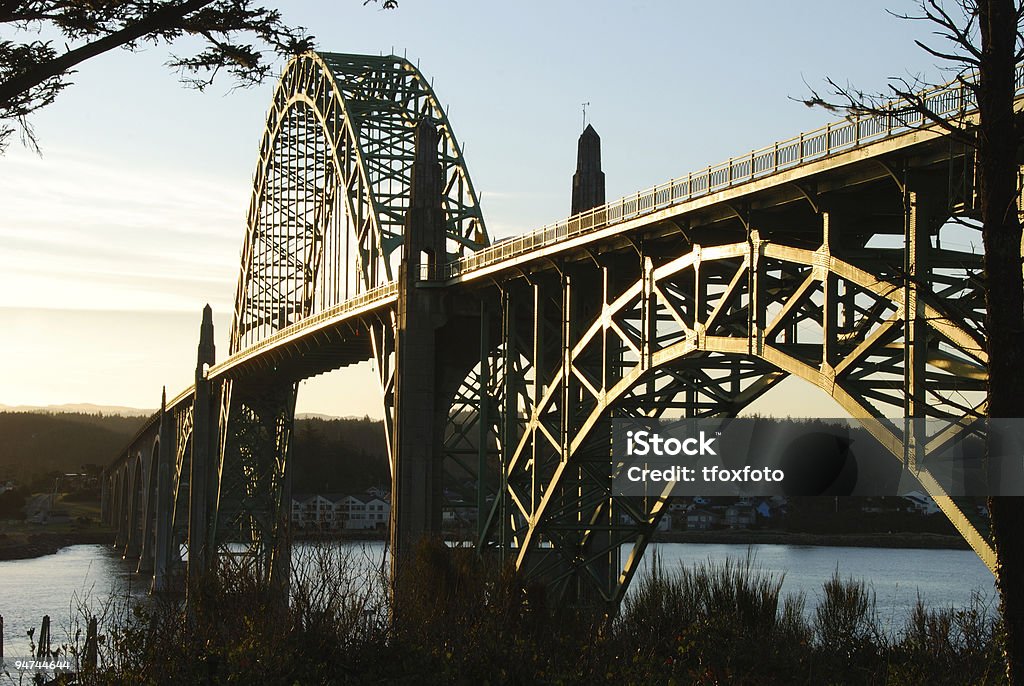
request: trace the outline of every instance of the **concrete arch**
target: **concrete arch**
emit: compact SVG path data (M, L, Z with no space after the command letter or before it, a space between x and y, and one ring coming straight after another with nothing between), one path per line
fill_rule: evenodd
M127 486L128 490L127 521L128 521L124 553L125 559L133 559L138 557L141 544L141 530L143 511L143 499L145 495L143 480L142 452L136 452L128 464Z
M160 437L155 435L148 450L144 447L141 455L143 467L142 474L144 494L142 500L139 562L137 568L137 572L149 572L153 570L156 531L157 505L157 466L159 462Z

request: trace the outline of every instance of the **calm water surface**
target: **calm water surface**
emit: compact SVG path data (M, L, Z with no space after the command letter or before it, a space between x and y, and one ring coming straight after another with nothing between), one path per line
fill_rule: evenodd
M837 571L843 579L864 580L875 594L879 618L899 627L920 596L928 607L966 607L971 603L972 593L978 594L994 614L997 604L994 577L972 551L778 545L750 545L754 560L754 566L783 578L783 594L805 593L808 610L812 611L822 596L822 585ZM655 544L650 547L642 562L638 574L642 574L652 559L651 551L657 552L667 568L681 563L689 565L710 559L720 561L729 557L745 559L748 547L728 544Z
M821 596L821 586L837 569L842 577L866 580L875 592L880 619L900 626L919 594L930 607L965 607L975 591L995 609L994 578L971 551L860 548L777 545L750 546L757 567L777 575L784 575L783 593L805 593L810 610ZM4 618L4 644L7 657L28 654L27 629L38 629L43 614L51 616L54 643L61 643L74 629L71 619L82 605L96 613L111 595L143 597L147 586L130 572L135 566L122 560L110 547L102 545L75 545L43 558L0 562L0 613ZM666 567L709 560L720 561L729 557L745 558L747 546L719 544L652 544L641 566L641 575L656 550ZM356 542L341 544L357 567L364 569L379 568L384 551L382 542ZM301 556L303 548L298 545L295 553Z

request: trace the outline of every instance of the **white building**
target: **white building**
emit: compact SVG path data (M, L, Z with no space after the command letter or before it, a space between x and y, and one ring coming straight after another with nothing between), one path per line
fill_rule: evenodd
M380 528L386 528L389 522L390 512L390 504L381 498L368 495L364 496L349 495L344 497L335 504L343 523L344 529L355 530L360 530Z
M307 496L297 496L292 499L291 522L301 529L334 530L359 530L387 528L390 517L390 504L386 499L370 495L318 494Z
M939 512L939 509L932 498L919 491L913 491L904 495L903 498L913 510L920 514L929 515Z
M331 497L317 494L305 496L296 496L292 500L291 522L301 528L335 529L335 507Z

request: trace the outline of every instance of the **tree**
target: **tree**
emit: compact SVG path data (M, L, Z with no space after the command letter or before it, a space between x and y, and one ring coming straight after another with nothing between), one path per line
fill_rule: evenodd
M200 39L202 47L192 54L173 56L168 65L180 72L186 84L202 89L211 84L218 73L226 70L242 87L260 82L271 72L273 55L295 55L313 47L313 40L302 27L286 26L279 11L255 5L253 0L0 0L0 24L14 31L15 40L0 40L0 153L4 150L13 132L20 129L23 142L39 150L27 117L52 102L70 84L69 77L80 63L116 48L134 50L144 43L171 43L187 35ZM35 38L41 33L62 35L65 49L54 47L54 41ZM379 2L386 9L397 7L397 0L364 0L364 4Z
M1024 0L917 0L921 14L895 16L931 23L941 48L916 41L917 45L953 71L956 79L973 94L977 105L977 125L948 121L932 112L916 88L920 84L897 78L890 83L891 94L871 96L828 80L838 104L813 93L807 104L843 109L854 114L920 114L931 125L942 127L975 149L979 211L984 252L984 283L986 295L986 329L989 363L988 386L988 416L992 418L1024 418L1024 330L1024 280L1022 276L1021 225L1018 210L1018 155L1022 132L1014 111L1016 66L1024 57L1022 30ZM1024 686L1024 505L1021 498L995 497L989 500L992 533L997 557L996 577L1006 634L1008 680L1012 686ZM902 104L887 110L883 99L894 94Z

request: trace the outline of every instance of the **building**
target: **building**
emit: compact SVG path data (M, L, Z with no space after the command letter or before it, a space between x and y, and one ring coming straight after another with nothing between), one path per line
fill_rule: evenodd
M368 494L353 495L347 494L315 494L293 496L291 511L291 523L299 529L326 531L379 529L388 527L390 517L390 504L387 499Z
M686 514L687 530L709 530L718 526L721 518L718 514L703 508L694 508Z
M913 491L904 495L903 499L907 504L910 510L919 514L926 515L930 515L939 512L939 509L932 498L919 491Z
M667 512L662 515L662 516L658 524L655 529L655 531L663 532L670 531L672 527L672 517L671 513ZM628 514L621 514L620 519L621 523L628 525L634 524L634 520Z
M382 498L369 495L349 495L338 501L336 505L343 522L342 528L349 530L382 529L388 527L390 516L390 503Z
M291 522L301 529L309 529L328 530L336 528L335 523L335 508L333 496L316 494L294 496L292 500L292 513Z
M754 509L751 505L738 503L728 507L725 510L723 522L728 528L737 529L746 529L756 523L756 514Z

